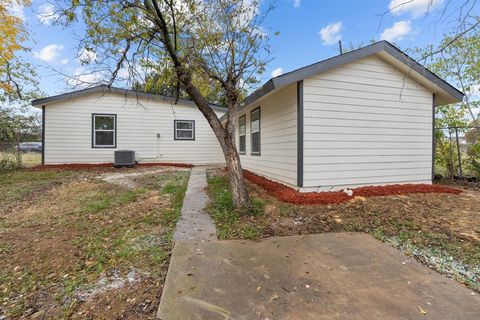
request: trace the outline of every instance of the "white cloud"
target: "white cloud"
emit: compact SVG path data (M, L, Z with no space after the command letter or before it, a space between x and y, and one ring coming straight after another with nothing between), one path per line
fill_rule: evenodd
M293 4L294 8L296 8L300 7L301 3L301 0L293 0Z
M52 44L43 48L39 51L34 51L33 54L34 57L41 60L46 62L50 62L56 59L60 54L60 53L63 49L63 45Z
M10 4L7 5L8 11L13 15L19 18L24 21L26 20L26 17L24 11L24 7L21 5L16 1L11 1Z
M444 0L391 0L389 6L389 10L395 15L400 15L406 13L410 14L413 18L417 18L425 14L430 11L435 7L441 4Z
M72 76L65 79L65 82L69 85L75 87L88 87L101 82L105 78L98 72L90 71L82 67L75 69Z
M123 68L119 69L117 76L121 79L129 79L130 77L130 72L128 68Z
M279 76L283 74L283 69L280 67L275 69L271 72L271 76L273 77L275 77Z
M78 57L78 59L81 63L86 64L87 64L96 60L97 58L97 54L93 51L89 49L84 48L79 54Z
M56 21L59 17L58 13L55 12L55 7L51 4L44 4L39 7L39 12L37 15L38 20L43 24L49 25Z
M471 86L467 93L474 96L478 98L480 98L480 84L476 84Z
M404 39L404 37L412 32L411 23L410 21L400 21L395 23L394 22L393 26L384 30L381 35L381 40L386 40L392 42L399 41L403 39Z
M341 33L343 26L342 22L338 21L340 22L331 23L326 26L319 31L319 34L321 38L324 45L332 45L339 41L342 37Z
M68 64L69 60L70 59L63 59L59 62L64 65L67 64Z

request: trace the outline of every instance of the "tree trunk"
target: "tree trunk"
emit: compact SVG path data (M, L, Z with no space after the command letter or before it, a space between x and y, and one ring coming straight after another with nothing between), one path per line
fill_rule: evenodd
M182 84L192 100L194 101L198 108L207 120L218 140L222 149L226 162L232 193L232 198L235 209L240 210L250 207L251 204L242 170L240 159L235 143L235 117L236 105L229 105L226 123L224 127L215 113L210 107L207 101L193 84L190 75L181 67L177 67L177 74Z
M251 204L247 189L243 172L241 165L240 158L234 143L233 144L231 139L227 136L225 143L225 150L224 152L229 179L231 187L232 194L232 198L234 206L237 210L247 208L251 206Z
M235 209L240 210L250 206L250 201L245 182L238 152L237 152L234 139L235 133L235 115L238 98L234 86L226 93L229 98L228 118L224 127L215 113L210 107L208 101L194 84L192 80L192 75L187 67L188 63L179 58L176 48L176 44L172 42L168 25L156 0L151 2L145 0L144 4L148 11L152 12L157 18L153 20L157 25L162 36L164 45L172 60L176 72L177 78L183 86L185 90L201 112L205 117L215 134L221 146L225 158L231 186L233 202ZM176 35L177 31L174 24L173 34Z

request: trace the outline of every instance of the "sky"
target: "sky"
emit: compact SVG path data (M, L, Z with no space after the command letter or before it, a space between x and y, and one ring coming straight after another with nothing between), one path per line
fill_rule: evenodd
M339 54L338 41L341 40L345 48L368 44L372 40L388 40L403 49L426 46L430 44L438 44L445 33L451 32L455 18L449 18L449 13L442 15L442 11L448 2L452 11L461 0L370 0L366 1L350 0L277 0L275 8L265 20L264 29L271 35L272 60L269 64L266 72L262 77L262 82L278 75ZM47 0L34 0L29 8L13 8L16 14L24 19L31 33L31 38L27 44L32 50L25 58L34 65L39 75L40 89L48 96L71 91L72 78L68 79L64 75L81 76L83 69L80 59L90 59L96 57L94 52L77 52L78 39L82 32L81 25L74 29L66 29L52 23L55 18L53 7ZM446 18L439 22L440 17ZM279 36L273 36L277 31Z

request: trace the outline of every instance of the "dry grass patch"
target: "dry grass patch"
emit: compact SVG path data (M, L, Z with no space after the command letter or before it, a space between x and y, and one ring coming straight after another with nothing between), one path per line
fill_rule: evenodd
M96 179L98 172L68 171L55 172L45 171L19 171L0 178L12 181L10 185L1 187L10 194L1 200L9 205L0 210L0 315L15 318L34 315L51 319L64 318L94 318L111 319L129 317L137 319L152 319L161 294L161 289L168 265L174 227L178 218L189 172L172 170L143 176L149 183L136 182L137 187L130 189ZM19 195L15 192L23 187L30 190Z

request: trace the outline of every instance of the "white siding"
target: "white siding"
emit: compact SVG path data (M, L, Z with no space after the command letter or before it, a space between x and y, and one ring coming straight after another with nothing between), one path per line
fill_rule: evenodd
M93 94L66 101L54 103L45 107L45 164L76 163L106 163L113 162L113 153L115 149L106 149L92 148L92 114L96 113L117 114L117 149L127 149L136 150L139 162L172 162L198 164L224 163L223 155L219 144L212 130L203 116L194 105L174 105L169 102L165 102L150 100L142 100L140 105L135 98L126 98L122 95L112 94L101 96ZM181 120L195 120L195 141L184 141L174 140L174 119Z
M397 183L431 183L432 135L432 93L416 82L408 78L385 62L376 57L371 56L304 80L304 191L337 189L365 185L379 185Z
M277 181L293 186L297 186L297 105L296 84L293 84L259 100L254 104L244 109L238 113L237 121L242 115L246 115L246 155L241 155L241 159L243 168ZM261 113L260 125L261 131L261 155L257 156L251 155L250 116L250 112L260 106ZM237 127L236 139L238 148L238 122Z

